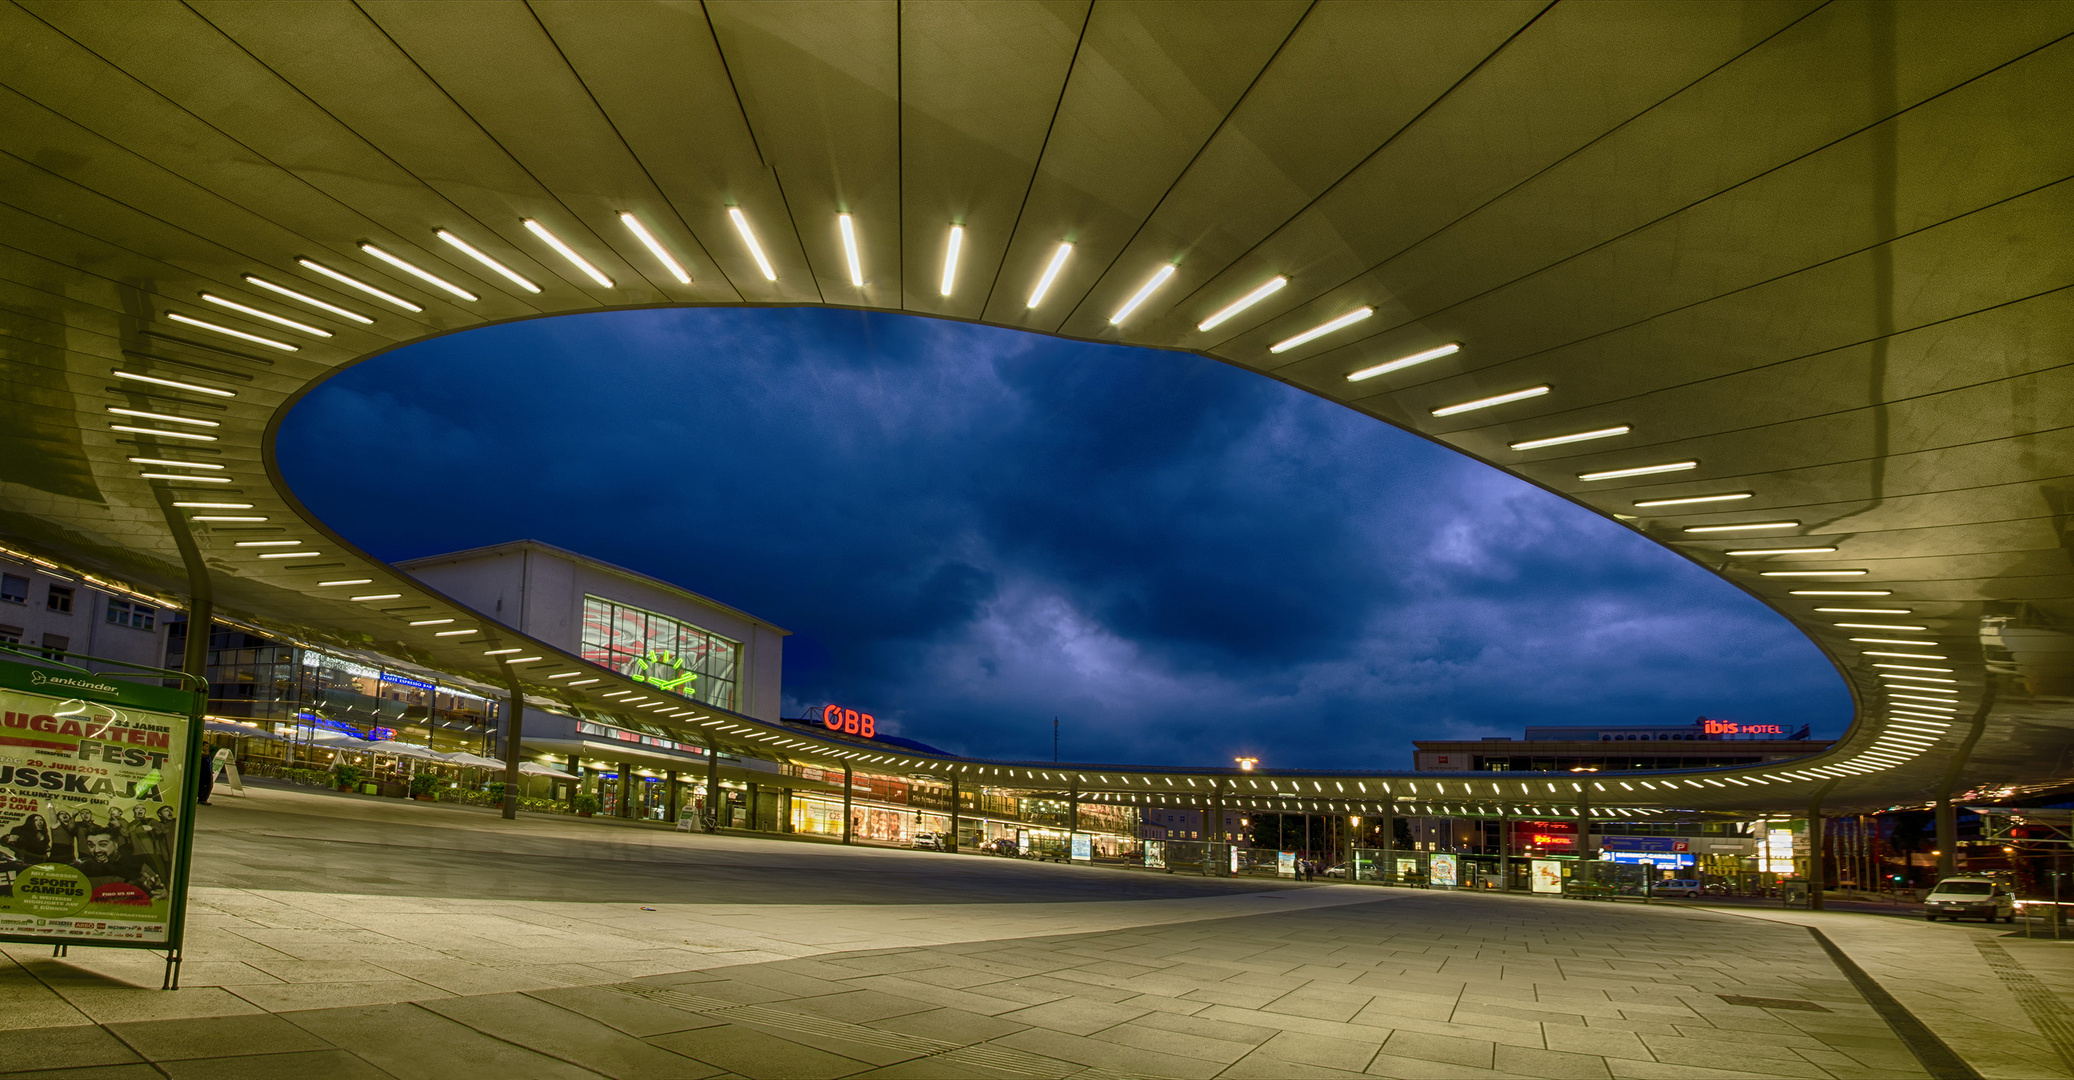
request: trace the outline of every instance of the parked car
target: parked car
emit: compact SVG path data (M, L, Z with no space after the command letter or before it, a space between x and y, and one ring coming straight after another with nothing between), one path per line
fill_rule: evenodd
M944 834L930 832L916 833L911 844L913 848L923 850L946 851L950 846L949 838Z
M1674 897L1699 898L1705 895L1705 888L1698 879L1667 879L1654 884L1652 891L1655 897Z
M1925 912L1928 922L1943 918L1955 919L1975 917L1991 923L1998 917L2012 924L2015 920L2014 898L2010 891L1991 879L1974 877L1956 877L1940 880L1925 898Z
M1347 878L1349 873L1348 863L1342 862L1333 865L1322 871L1322 876L1329 878Z

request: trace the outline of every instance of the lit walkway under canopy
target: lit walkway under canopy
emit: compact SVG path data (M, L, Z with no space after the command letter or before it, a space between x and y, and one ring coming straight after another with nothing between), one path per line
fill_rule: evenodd
M60 568L298 641L369 649L520 688L537 701L770 759L1007 782L1038 779L1097 797L1188 792L1350 813L1402 802L1662 809L1863 808L2022 792L2062 777L2074 737L2074 427L2074 290L2074 6L2064 4L1638 3L715 3L0 4L0 543ZM1569 780L1018 765L907 755L666 702L622 710L607 696L636 685L606 670L578 689L549 677L584 666L360 553L301 508L272 461L278 423L299 397L349 365L417 340L493 323L617 307L827 305L918 314L1203 355L1278 379L1459 450L1628 526L1758 597L1806 632L1835 663L1858 705L1850 732L1823 756L1780 767Z

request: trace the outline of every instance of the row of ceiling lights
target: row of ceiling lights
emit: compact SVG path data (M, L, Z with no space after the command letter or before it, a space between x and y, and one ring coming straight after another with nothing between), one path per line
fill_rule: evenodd
M1867 771L1890 766L1922 752L1925 746L1912 728L1890 732L1857 759L1824 769ZM474 302L479 296L369 242L359 248L371 257L461 300ZM142 472L142 478L197 483L229 483L232 477L207 475L221 465L173 458L131 457L139 465L196 470L193 474ZM304 257L297 259L302 268L414 313L424 309L405 298ZM539 293L539 286L447 229L437 229L435 236L525 291ZM1553 388L1541 385L1430 409L1439 419L1548 395ZM1210 331L1287 286L1289 278L1279 274L1197 324L1200 332ZM243 279L257 287L364 326L373 318L248 273ZM225 309L320 338L332 337L329 331L204 291L201 299ZM525 218L522 226L602 287L613 287L612 281L538 221ZM1345 377L1358 382L1459 352L1461 343L1449 343L1354 371ZM1368 318L1374 309L1363 306L1269 346L1277 355ZM1950 673L1950 669L1878 662L1881 677L1927 692L1945 693L1935 684L1955 682L1909 672ZM682 265L633 214L623 213L620 220L681 284L691 283ZM1633 430L1627 424L1512 443L1517 452L1620 436ZM1698 461L1681 461L1577 474L1580 481L1621 479L1696 469ZM168 320L287 351L298 350L291 344L175 312L165 312ZM862 287L864 276L854 217L841 213L836 221L852 283ZM729 216L759 269L769 281L778 277L742 209L729 207ZM1027 307L1038 307L1074 250L1071 241L1061 241L1030 295ZM1109 320L1120 325L1177 271L1175 263L1164 264ZM210 396L235 397L235 391L133 372L115 371L117 377ZM221 427L217 421L111 406L107 410L118 417L205 428ZM954 291L965 229L954 225L948 233L942 279L944 296ZM1636 508L1717 503L1753 497L1748 491L1635 501ZM1799 527L1798 520L1687 527L1688 534L1764 531ZM215 441L213 434L111 423L114 430L197 441ZM1833 547L1731 549L1727 554L1739 557L1834 552ZM1769 577L1863 577L1865 570L1762 570ZM1891 594L1883 590L1795 590L1795 595L1870 596ZM242 548L300 548L300 540L237 541ZM296 559L319 556L322 552L299 550L261 552L260 559ZM1840 627L1901 631L1928 628L1887 624L1837 623ZM196 509L251 509L251 503L176 503ZM194 515L196 521L265 521L263 516ZM1906 614L1909 609L1823 609L1823 611ZM1945 659L1932 654L1869 654L1894 659ZM369 584L371 578L319 583L323 587ZM399 598L394 593L353 596L367 602ZM1881 643L1934 647L1934 643L1881 639ZM437 631L439 637L464 636L474 629ZM636 698L623 703L654 709L660 705ZM453 622L443 619L412 621L413 627ZM1926 716L1907 716L1919 724L1936 723ZM582 674L571 671L548 677L560 679Z

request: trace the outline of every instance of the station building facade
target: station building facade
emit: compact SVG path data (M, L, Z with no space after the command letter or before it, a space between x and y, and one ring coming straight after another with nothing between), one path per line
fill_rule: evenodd
M113 585L74 575L25 556L0 548L0 645L29 651L53 661L70 655L97 657L149 667L163 666L167 612L146 598L125 592Z
M1816 754L1828 748L1833 740L1810 738L1807 726L1791 729L1780 725L1699 718L1688 724L1527 727L1523 739L1487 737L1476 740L1414 740L1414 770L1422 772L1593 772L1745 766Z

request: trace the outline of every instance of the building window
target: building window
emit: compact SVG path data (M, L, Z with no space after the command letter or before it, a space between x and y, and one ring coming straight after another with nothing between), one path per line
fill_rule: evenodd
M0 600L25 604L28 597L29 582L27 578L12 574L0 574Z
M739 644L691 624L587 594L585 600L581 650L583 659L693 700L731 710L737 708Z
M74 592L72 588L53 585L49 587L47 602L48 610L65 613L70 613L73 609L73 602Z
M139 603L117 599L111 599L108 604L106 618L107 622L143 630L152 630L155 624L156 612L153 607Z
M69 637L61 635L45 634L42 637L42 655L48 660L61 660L69 650Z
M0 626L0 644L19 645L22 639L22 628L10 626Z

